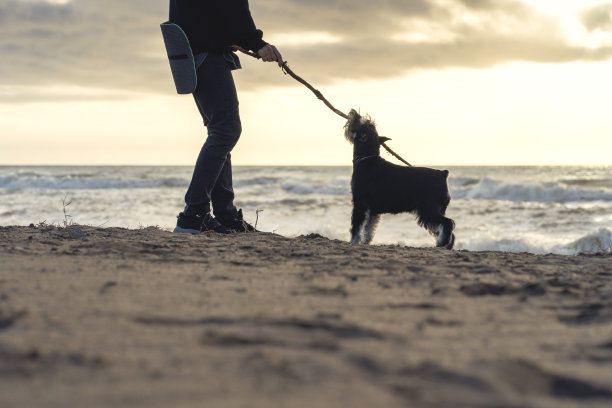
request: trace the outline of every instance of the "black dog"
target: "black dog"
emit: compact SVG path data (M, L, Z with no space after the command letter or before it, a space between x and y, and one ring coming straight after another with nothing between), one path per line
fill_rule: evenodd
M385 137L379 137L374 122L368 118L363 118L353 109L345 126L345 136L354 146L352 182L351 180L353 207L351 233L351 243L370 243L381 215L387 213L397 214L404 212L416 213L419 225L425 228L433 235L437 237L437 246L452 249L455 239L453 232L454 221L445 217L445 212L450 201L450 197L447 179L449 172L427 168L399 166L388 162L380 157L380 145L390 139Z

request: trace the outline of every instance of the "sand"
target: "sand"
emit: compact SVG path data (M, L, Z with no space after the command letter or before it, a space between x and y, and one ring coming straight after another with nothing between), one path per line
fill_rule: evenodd
M31 226L27 227L0 227L0 407L543 407L612 407L612 256L566 256L457 251L389 246L355 246L316 235L288 238L268 233L186 236L151 228L134 230L112 228Z

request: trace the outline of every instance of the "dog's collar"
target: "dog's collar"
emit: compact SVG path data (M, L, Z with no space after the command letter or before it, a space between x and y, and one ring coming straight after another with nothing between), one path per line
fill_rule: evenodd
M370 155L372 156L368 156L359 158L353 160L353 164L356 165L365 160L377 157L379 157L379 155Z

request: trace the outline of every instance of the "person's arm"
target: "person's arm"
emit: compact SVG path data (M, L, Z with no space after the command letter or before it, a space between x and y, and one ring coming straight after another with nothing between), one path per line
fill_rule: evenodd
M269 44L263 40L263 32L256 27L251 15L249 7L248 0L220 0L218 7L221 7L221 12L228 24L228 35L232 42L234 44L255 52L259 54L264 61L274 61L281 65L282 61L282 56L278 50L273 45Z

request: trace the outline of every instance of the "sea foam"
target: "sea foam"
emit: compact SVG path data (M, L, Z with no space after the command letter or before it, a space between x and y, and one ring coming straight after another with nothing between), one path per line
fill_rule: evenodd
M612 231L606 228L602 228L597 231L580 238L569 244L558 248L556 252L569 255L582 254L612 254Z
M539 202L548 203L553 202L562 203L592 201L612 201L612 190L605 188L586 188L570 187L558 182L522 183L512 183L486 178L481 180L465 179L451 180L451 193L454 199L474 199L497 200L517 202Z
M570 256L584 254L594 254L607 255L612 253L612 231L606 228L602 228L594 232L587 234L567 244L553 244L545 242L543 239L525 238L486 238L468 239L458 242L458 249L465 249L473 251L495 251L519 253L524 252L536 254L545 254L550 253Z

